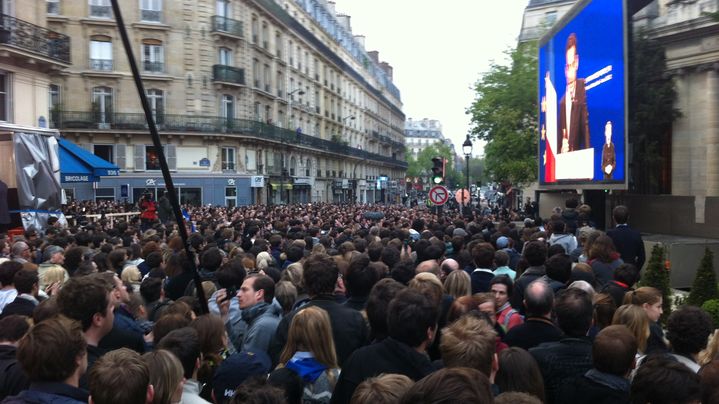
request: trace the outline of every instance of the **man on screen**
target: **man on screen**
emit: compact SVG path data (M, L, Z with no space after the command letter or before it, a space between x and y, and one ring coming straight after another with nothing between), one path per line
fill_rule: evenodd
M577 50L577 36L573 33L568 36L565 52L566 60L565 73L567 85L565 93L560 102L558 140L560 147L559 153L575 151L591 147L586 100L585 80L577 77L579 58Z
M602 170L604 175L604 179L612 179L613 173L616 167L616 159L615 146L612 141L612 125L611 121L607 121L605 128L605 144L603 145L602 156Z

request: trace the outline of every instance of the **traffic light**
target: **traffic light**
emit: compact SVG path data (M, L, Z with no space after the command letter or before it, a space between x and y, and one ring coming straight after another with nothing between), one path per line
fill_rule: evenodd
M432 183L436 185L441 185L444 181L444 159L441 157L436 157L432 159L433 164L432 171Z

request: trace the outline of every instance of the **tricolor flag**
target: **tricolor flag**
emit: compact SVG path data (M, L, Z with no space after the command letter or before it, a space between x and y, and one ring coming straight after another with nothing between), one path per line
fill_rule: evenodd
M557 141L557 121L558 117L557 110L557 94L547 71L545 78L545 87L546 95L543 101L542 110L545 114L545 122L546 128L542 128L543 132L543 136L545 143L544 167L545 173L545 182L556 182L555 169L556 171L555 160L555 156L559 148Z

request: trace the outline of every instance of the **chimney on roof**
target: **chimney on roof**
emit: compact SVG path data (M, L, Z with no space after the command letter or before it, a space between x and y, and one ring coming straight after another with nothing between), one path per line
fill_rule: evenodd
M334 16L336 13L335 2L333 1L328 1L327 3L327 7L330 13Z
M363 50L365 47L365 36L363 35L354 35L355 40L359 43Z
M349 15L343 14L337 14L337 19L340 25L346 30L351 33L351 26L350 22L351 18Z
M385 62L381 62L380 66L382 69L386 74L390 80L391 81L393 81L393 69L391 65L389 63Z
M370 58L377 64L379 64L379 52L377 51L370 51L368 52L367 52Z

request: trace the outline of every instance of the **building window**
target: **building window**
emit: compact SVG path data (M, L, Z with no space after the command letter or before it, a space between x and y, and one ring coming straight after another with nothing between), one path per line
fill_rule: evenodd
M549 11L545 13L544 19L544 23L549 26L553 25L556 21L557 17L557 11Z
M258 44L259 38L258 39L259 29L259 24L256 16L252 15L251 25L252 43L254 44Z
M147 22L161 22L162 16L162 0L140 0L141 20Z
M198 206L202 204L202 188L184 188L184 187L179 190L180 203L189 205L194 206Z
M152 39L144 39L142 46L142 58L143 68L145 72L149 72L160 73L164 71L164 51L162 43L160 41Z
M56 124L59 120L60 96L60 87L55 84L50 84L48 92L48 101L49 113L51 124L50 128L54 128Z
M259 60L254 58L253 63L253 75L254 87L256 88L260 88L260 67Z
M160 170L161 168L159 158L159 154L155 146L151 146L147 145L149 146L145 146L145 170Z
M282 40L280 32L276 32L275 39L276 56L281 59L282 57Z
M219 48L219 63L220 65L231 66L233 65L232 51L228 48L223 47Z
M236 149L233 147L222 147L222 170L235 171L236 169L236 165L235 161L236 155Z
M231 14L230 11L230 7L229 0L217 0L216 3L216 12L218 16L222 17L229 18Z
M269 93L271 92L271 70L269 65L265 64L264 67L264 90Z
M60 13L60 0L47 0L47 14L50 15L59 15Z
M156 124L160 124L164 122L164 95L162 90L154 89L148 89L147 92L147 96L148 102L152 111L153 118Z
M112 9L110 4L110 0L89 0L89 13L90 17L97 18L103 18L108 19L112 18Z
M113 71L113 66L112 43L109 37L94 37L90 42L90 67L92 70L107 71Z
M95 200L98 201L105 200L110 201L114 201L115 199L115 189L110 187L107 188L105 187L101 188L96 188L95 191Z
M10 88L9 73L4 72L0 72L0 121L10 121Z
M228 208L233 208L237 206L237 188L235 187L226 187L225 190L225 206Z
M114 145L94 145L93 149L93 153L97 156L109 162L115 162L114 155Z
M92 111L96 122L102 124L111 123L113 98L112 89L108 87L94 87L93 92Z
M261 31L262 37L262 45L264 49L269 50L269 36L268 25L265 21L262 24L262 33Z
M234 119L234 96L226 94L222 96L221 103L221 116L228 121Z

